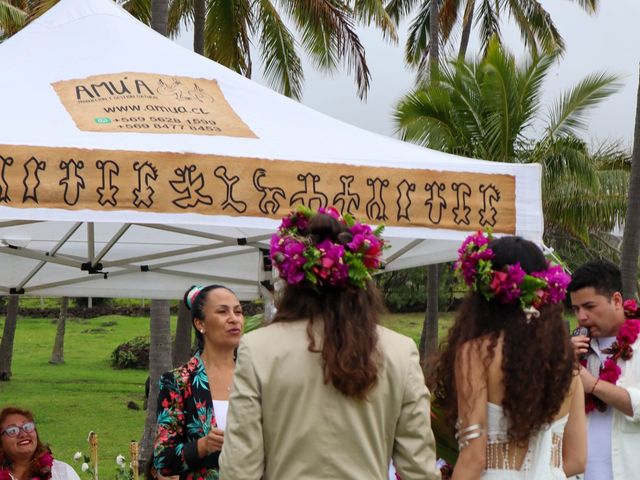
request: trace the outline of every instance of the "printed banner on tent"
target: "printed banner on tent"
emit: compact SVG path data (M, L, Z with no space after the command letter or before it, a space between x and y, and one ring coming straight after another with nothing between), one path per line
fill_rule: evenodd
M229 105L215 80L167 75L128 72L128 73L97 75L79 79L60 81L52 84L62 103L80 130L99 132L171 133L257 138Z
M197 213L211 215L249 216L280 218L299 204L314 208L331 205L364 221L399 226L421 226L462 230L490 227L500 233L516 233L515 177L511 175L391 168L190 154L93 150L0 145L0 205L21 208L89 209L98 211L129 210L163 213Z

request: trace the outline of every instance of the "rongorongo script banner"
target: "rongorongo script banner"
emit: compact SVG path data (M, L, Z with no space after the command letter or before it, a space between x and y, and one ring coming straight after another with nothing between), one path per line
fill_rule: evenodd
M72 210L85 209L100 211L128 210L163 213L194 213L214 215L282 217L298 204L314 208L331 205L369 223L402 226L421 226L462 230L490 227L501 233L515 233L516 214L515 197L515 177L511 175L375 167L192 154L96 150L0 145L0 205L21 208L56 208Z

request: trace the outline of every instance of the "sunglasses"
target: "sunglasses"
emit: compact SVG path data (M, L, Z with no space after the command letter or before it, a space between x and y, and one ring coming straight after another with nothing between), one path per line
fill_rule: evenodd
M31 433L35 431L35 422L26 422L21 426L15 425L11 425L5 428L0 434L10 437L16 437L21 430L26 433Z

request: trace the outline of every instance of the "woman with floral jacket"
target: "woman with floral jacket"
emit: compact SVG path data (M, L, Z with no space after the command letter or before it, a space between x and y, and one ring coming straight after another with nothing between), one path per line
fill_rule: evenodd
M218 478L218 459L224 440L224 432L230 387L232 382L235 363L235 352L242 334L244 322L241 304L235 294L223 286L212 285L205 287L192 287L185 294L185 303L191 311L192 320L200 350L184 365L162 375L160 381L157 428L154 450L154 462L156 470L163 476L179 475L182 480L209 480Z

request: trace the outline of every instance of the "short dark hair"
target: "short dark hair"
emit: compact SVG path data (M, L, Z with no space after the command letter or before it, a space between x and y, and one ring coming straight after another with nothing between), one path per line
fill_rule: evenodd
M620 269L614 264L605 260L595 260L585 263L575 270L572 276L572 280L568 287L568 292L571 293L586 288L592 287L598 294L606 296L610 298L615 292L622 292L622 282Z

